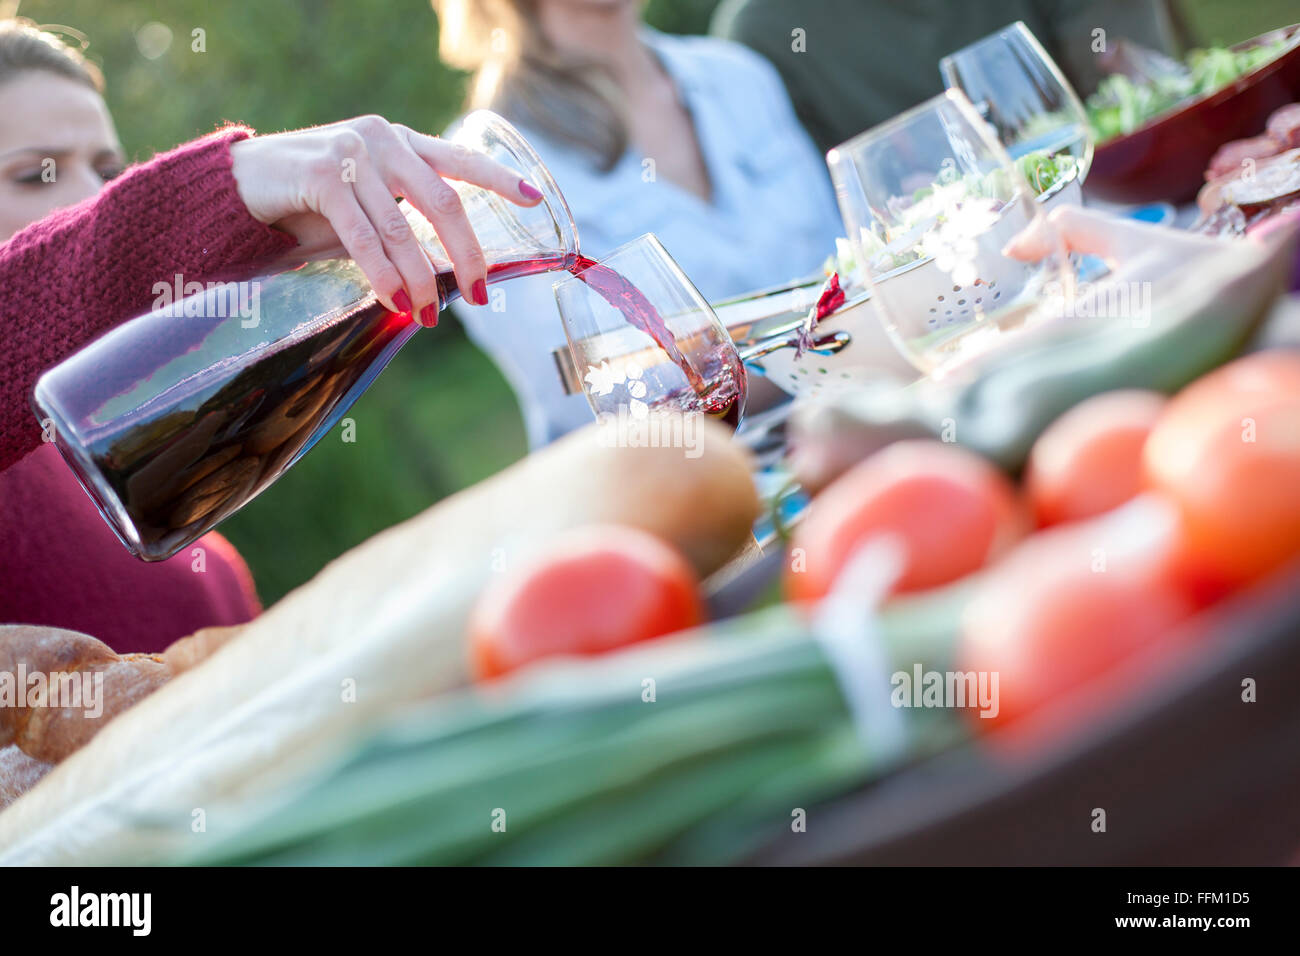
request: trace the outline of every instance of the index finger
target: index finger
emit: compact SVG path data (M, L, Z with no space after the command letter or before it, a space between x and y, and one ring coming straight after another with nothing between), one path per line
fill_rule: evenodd
M405 127L399 127L413 150L441 176L483 187L519 205L529 207L537 205L543 198L542 192L523 178L519 172L495 160L487 154L447 140L418 133Z

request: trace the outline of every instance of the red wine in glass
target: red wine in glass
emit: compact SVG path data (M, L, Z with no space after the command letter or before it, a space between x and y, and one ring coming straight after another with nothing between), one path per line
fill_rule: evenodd
M702 414L714 419L733 430L739 426L746 390L745 368L733 350L712 349L702 355L696 354L695 361L706 366L708 372L703 377L691 370L691 375L702 383L700 388L687 385L658 397L648 403L652 408Z
M746 393L747 383L745 367L729 337L724 342L695 352L688 361L676 338L645 294L620 273L603 264L579 255L569 271L619 311L630 325L649 336L687 378L687 386L655 400L654 407L707 415L734 429L738 427Z
M707 391L707 384L682 353L672 332L668 330L658 312L641 291L620 273L592 259L579 255L568 271L621 312L630 325L649 336L669 358L686 376L692 390L698 395Z

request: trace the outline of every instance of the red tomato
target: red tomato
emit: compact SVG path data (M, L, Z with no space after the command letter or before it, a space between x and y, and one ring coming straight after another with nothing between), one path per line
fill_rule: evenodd
M819 599L827 594L842 568L864 542L877 535L893 533L901 537L906 553L905 569L895 591L923 589L947 583L979 568L1019 533L1023 523L1013 487L1001 473L978 456L955 445L932 441L903 441L886 446L837 480L812 502L795 534L786 581L789 597L802 601Z
M694 626L704 621L704 613L696 575L684 557L660 539L644 531L626 526L602 525L582 528L560 536L521 571L493 584L484 591L471 614L468 630L473 668L478 679L494 678L541 658L568 655L594 655Z
M1053 422L1036 441L1029 456L1024 484L1036 524L1041 527L1093 517L1116 507L1137 495L1143 488L1142 451L1147 437L1166 405L1165 397L1153 391L1124 390L1100 394L1084 401Z
M1184 572L1202 595L1212 598L1265 576L1300 553L1300 352L1276 350L1249 355L1201 378L1176 396L1151 434L1143 455L1147 484L1174 499L1180 507L1184 537Z
M964 614L957 670L997 674L997 713L975 719L982 730L1000 727L1047 708L1162 638L1193 613L1194 605L1175 579L1173 568L1178 542L1176 507L1154 496L1144 496L1100 518L1042 532L1027 539L989 572Z

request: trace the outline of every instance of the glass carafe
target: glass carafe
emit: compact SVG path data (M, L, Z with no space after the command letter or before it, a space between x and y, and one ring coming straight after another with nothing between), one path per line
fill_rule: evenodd
M258 495L331 429L419 326L410 315L386 311L353 261L332 259L245 280L186 285L182 277L156 286L153 310L118 327L41 376L32 397L36 413L99 510L129 550L146 561L162 560L178 552ZM578 251L576 230L564 198L534 150L508 122L487 111L469 114L452 140L507 164L544 194L541 204L524 208L478 186L453 181L488 261L488 283L572 266ZM448 299L458 294L448 255L428 222L406 204L402 206L442 279L438 284Z

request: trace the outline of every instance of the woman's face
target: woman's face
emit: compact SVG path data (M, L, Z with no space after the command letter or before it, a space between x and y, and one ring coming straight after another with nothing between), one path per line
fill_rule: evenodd
M0 242L58 208L69 206L97 193L109 179L121 172L124 162L120 144L103 98L87 85L45 70L27 70L0 84Z

